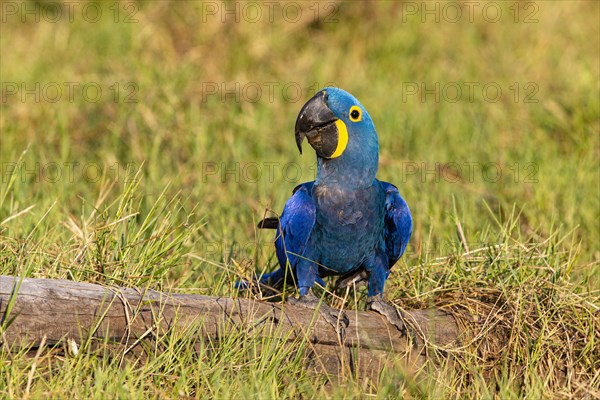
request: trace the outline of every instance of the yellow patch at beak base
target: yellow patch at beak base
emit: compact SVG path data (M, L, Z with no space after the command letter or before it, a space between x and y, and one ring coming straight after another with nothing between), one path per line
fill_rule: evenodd
M338 131L338 141L336 149L330 158L335 158L341 156L344 151L347 145L348 141L348 133L347 128L344 122L340 118L334 122Z

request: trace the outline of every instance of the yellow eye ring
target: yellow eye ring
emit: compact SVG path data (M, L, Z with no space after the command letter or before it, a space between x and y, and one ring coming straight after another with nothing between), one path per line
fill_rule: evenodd
M355 105L351 107L349 111L349 117L350 121L354 122L358 122L362 120L362 113L361 108Z

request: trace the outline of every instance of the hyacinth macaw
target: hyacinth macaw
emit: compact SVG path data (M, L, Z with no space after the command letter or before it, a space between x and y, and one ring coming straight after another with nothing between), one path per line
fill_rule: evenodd
M295 138L300 154L305 137L317 154L317 172L315 181L307 182L296 187L287 202L280 218L268 218L260 222L259 227L277 229L275 247L280 269L260 277L260 283L279 288L286 278L286 271L294 272L287 279L288 283L294 282L299 291L299 302L314 303L319 301L311 291L316 281L324 285L322 278L328 276L340 276L342 280L366 280L368 287L367 307L384 315L404 333L405 329L401 314L392 306L383 301L384 285L392 267L404 253L412 231L412 217L408 206L394 185L376 179L379 154L378 137L371 117L358 100L346 91L330 86L316 93L301 109L295 125Z

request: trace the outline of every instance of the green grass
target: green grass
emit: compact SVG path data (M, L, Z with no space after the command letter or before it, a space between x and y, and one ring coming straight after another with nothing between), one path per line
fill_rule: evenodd
M279 213L294 186L314 177L313 154L298 155L292 128L299 108L318 88L332 82L358 96L376 122L381 146L379 178L395 183L413 211L414 233L407 253L396 266L387 287L387 298L404 307L444 306L455 312L480 310L501 299L503 320L515 324L498 326L509 338L496 359L477 350L477 341L458 357L461 367L453 373L432 371L416 378L398 368L385 373L378 385L353 380L326 385L303 368L302 343L298 343L298 357L289 358L279 345L245 333L233 334L224 342L193 350L193 332L165 332L164 351L140 365L124 365L85 349L76 357L41 356L34 371L32 358L0 352L0 392L9 397L200 397L235 398L251 392L258 398L303 397L466 397L470 398L565 397L600 393L599 385L600 195L599 7L597 1L537 2L536 23L522 21L533 9L522 6L516 23L512 2L502 3L502 18L493 24L485 19L479 6L471 23L466 13L458 23L434 22L434 15L407 14L406 2L321 4L319 21L307 2L297 23L284 19L278 6L272 23L265 14L258 23L221 21L222 9L213 17L200 2L132 2L137 22L125 23L125 3L115 23L114 3L101 3L102 16L96 23L85 22L76 6L73 23L63 16L55 23L29 16L25 22L3 9L0 40L2 95L0 154L0 273L152 288L224 296L234 295L234 277L275 268L271 234L254 229L267 208ZM102 96L91 102L76 88L71 102L65 82L102 88ZM26 95L22 90L53 83L62 88L62 99L52 103L53 91ZM503 97L494 103L481 90L485 85L502 88ZM459 220L472 253L466 255L456 236ZM483 360L493 364L498 383L487 383ZM406 92L414 88L433 90L439 84L441 95ZM334 7L336 22L326 22L327 4ZM568 380L560 380L556 371L566 364ZM43 7L43 3L26 2L17 7ZM454 103L456 85L464 92ZM465 82L476 86L471 97ZM233 88L239 98L223 91Z

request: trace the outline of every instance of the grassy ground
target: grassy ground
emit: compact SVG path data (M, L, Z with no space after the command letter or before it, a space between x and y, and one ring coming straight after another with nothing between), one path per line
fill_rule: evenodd
M395 183L411 207L416 225L408 252L395 268L387 288L387 298L405 307L444 306L471 310L502 298L507 342L494 361L497 383L484 382L489 357L471 344L458 371L414 378L399 369L386 372L378 386L356 380L328 386L302 369L302 356L291 360L275 343L271 353L255 357L256 337L234 336L199 360L190 349L191 332L165 333L166 351L143 365L120 367L109 358L83 352L80 357L53 359L33 370L31 359L1 353L0 392L9 397L174 397L179 396L233 398L252 392L255 398L304 397L462 397L483 398L600 396L599 313L600 265L599 28L599 4L591 1L463 4L460 19L454 3L390 2L296 3L301 9L281 3L160 2L79 4L60 8L40 2L3 2L0 47L2 80L0 219L0 273L157 288L231 297L233 277L275 268L270 233L256 232L255 223L269 209L279 212L294 186L314 177L314 155L297 155L292 128L299 108L317 89L332 83L354 93L368 109L378 128L381 150L379 178ZM455 236L458 220L465 231L468 255Z

